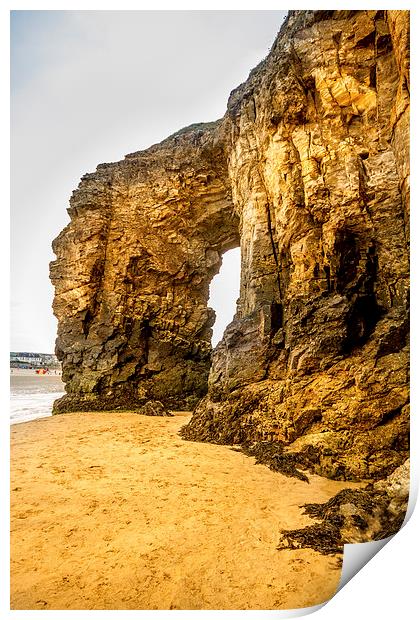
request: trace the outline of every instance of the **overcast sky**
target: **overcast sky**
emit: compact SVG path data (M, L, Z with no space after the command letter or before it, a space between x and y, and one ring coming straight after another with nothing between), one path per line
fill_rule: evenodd
M12 172L11 185L12 303L11 350L51 352L54 348L56 322L51 309L53 290L48 277L48 262L54 259L50 243L69 220L66 211L69 197L83 173L95 170L97 163L120 160L125 154L145 148L188 124L214 120L223 116L230 91L246 79L250 71L268 52L285 16L284 11L14 11L11 18L11 38ZM226 259L228 278L223 284L213 286L210 304L225 323L232 317L238 292L239 252L235 251ZM216 331L214 342L221 337L220 327Z

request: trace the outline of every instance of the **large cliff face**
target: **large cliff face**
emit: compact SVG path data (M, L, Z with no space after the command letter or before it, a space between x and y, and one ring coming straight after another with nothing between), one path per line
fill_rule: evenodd
M86 176L71 199L71 222L54 243L57 258L50 271L56 290L54 309L60 323L56 350L62 359L67 393L56 410L131 407L152 397L179 408L206 394L210 356L212 313L207 307L209 282L219 267L222 252L240 243L242 260L240 297L236 316L212 356L207 395L201 400L185 433L185 437L235 443L255 439L284 441L295 451L316 445L315 471L336 477L378 477L400 465L408 452L408 324L409 86L408 11L291 11L269 55L231 95L225 117L216 124L188 128L157 146Z

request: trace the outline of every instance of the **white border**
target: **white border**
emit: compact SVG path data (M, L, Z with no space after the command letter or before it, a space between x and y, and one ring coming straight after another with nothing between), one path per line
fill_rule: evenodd
M419 509L409 522L373 560L341 591L317 613L317 618L324 619L354 620L356 613L362 618L367 618L371 615L386 620L414 618L418 612L417 591L417 581L419 554ZM320 3L306 2L293 2L291 7L279 2L263 0L257 2L220 0L206 1L148 1L120 0L116 2L93 0L70 2L58 0L48 2L22 1L10 2L6 0L1 7L0 37L3 90L1 116L2 136L9 135L9 121L10 115L8 91L9 75L9 10L16 10L193 10L255 10L320 9ZM205 614L211 617L222 614L233 618L246 613L248 617L257 618L275 615L280 618L303 616L303 610L281 612L265 611L168 611L154 612L148 611L9 611L9 527L8 516L9 494L9 459L8 386L9 369L8 356L9 345L7 331L2 329L3 354L1 368L1 376L4 386L3 428L0 434L0 448L3 459L1 470L1 483L3 503L1 537L2 561L0 567L1 600L0 605L1 617L18 619L45 618L45 614L51 618L97 617L118 618L132 616L137 618L152 614L154 618L176 614L190 617ZM10 291L9 266L9 217L8 213L10 166L8 141L3 140L2 145L3 198L1 255L3 269L2 290ZM417 129L417 80L419 66L417 60L418 12L413 1L400 6L396 3L383 2L380 9L410 9L412 29L412 72L414 102L412 124L412 146L416 145ZM415 362L412 366L414 379L412 383L413 399L411 473L411 511L418 487L419 460L415 449L419 446L419 426L417 420L418 393L416 389L418 374ZM413 272L412 277L412 305L416 319L418 307L418 284L414 268L420 264L418 244L413 244L412 257ZM419 329L417 321L413 321L411 335L413 351L419 351ZM3 326L9 325L9 304L4 300L0 307ZM420 231L418 217L413 208L412 221L412 237L415 241ZM351 8L362 9L379 8L375 2L354 2ZM322 2L322 9L338 9L337 3ZM414 178L414 198L411 203L417 207L417 185ZM306 614L320 608L306 609Z

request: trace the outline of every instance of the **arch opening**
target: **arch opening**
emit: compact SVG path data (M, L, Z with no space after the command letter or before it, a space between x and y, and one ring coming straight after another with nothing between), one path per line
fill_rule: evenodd
M227 326L233 319L236 312L236 306L240 291L240 279L241 257L240 247L235 248L227 251L223 254L222 263L219 272L215 275L210 284L209 306L215 311L216 317L213 327L212 342L213 349L220 341Z

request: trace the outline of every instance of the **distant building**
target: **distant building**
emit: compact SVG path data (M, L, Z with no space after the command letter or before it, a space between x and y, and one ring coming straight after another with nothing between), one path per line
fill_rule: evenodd
M23 352L10 352L10 368L39 368L43 367L54 368L59 368L60 364L56 355L45 353Z

